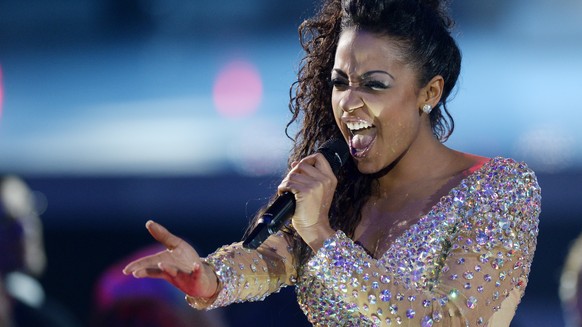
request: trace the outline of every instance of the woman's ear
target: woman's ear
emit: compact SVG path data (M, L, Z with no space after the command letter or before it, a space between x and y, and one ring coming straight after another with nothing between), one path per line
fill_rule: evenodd
M438 103L439 103L443 93L444 84L444 80L442 76L438 75L430 80L420 91L418 101L418 108L422 108L426 105L428 105L432 108L436 107Z

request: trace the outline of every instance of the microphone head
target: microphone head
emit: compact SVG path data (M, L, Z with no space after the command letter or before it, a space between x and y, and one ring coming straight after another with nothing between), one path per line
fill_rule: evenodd
M320 147L317 152L321 152L329 163L334 173L336 176L340 169L347 161L350 155L348 146L345 140L341 139L334 138L327 141L323 143Z

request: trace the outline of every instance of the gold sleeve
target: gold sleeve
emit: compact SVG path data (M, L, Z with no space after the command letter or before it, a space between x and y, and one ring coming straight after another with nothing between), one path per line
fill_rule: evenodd
M242 242L234 243L220 248L205 258L205 262L213 268L219 280L219 290L215 296L209 299L186 296L187 302L194 308L207 310L228 305L232 303L250 301L261 301L270 294L277 292L283 287L294 284L296 280L296 272L293 261L292 249L283 234L280 232L271 236L256 250L242 248Z

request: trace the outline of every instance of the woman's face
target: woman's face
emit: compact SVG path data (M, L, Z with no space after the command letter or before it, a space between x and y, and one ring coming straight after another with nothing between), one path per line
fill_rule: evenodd
M331 74L332 88L332 105L336 121L349 145L351 153L362 173L375 173L388 166L403 155L416 141L421 125L419 110L423 104L420 100L420 90L418 86L416 73L411 66L406 64L396 43L389 38L359 30L349 29L342 32L337 47L334 67Z

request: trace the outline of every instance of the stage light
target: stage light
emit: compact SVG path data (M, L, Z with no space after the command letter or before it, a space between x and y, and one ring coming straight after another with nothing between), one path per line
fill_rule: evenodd
M243 60L235 60L226 64L217 75L213 88L213 98L214 104L218 112L223 116L229 118L240 118L247 117L255 113L258 109L263 96L263 88L260 74L255 66L250 62Z

